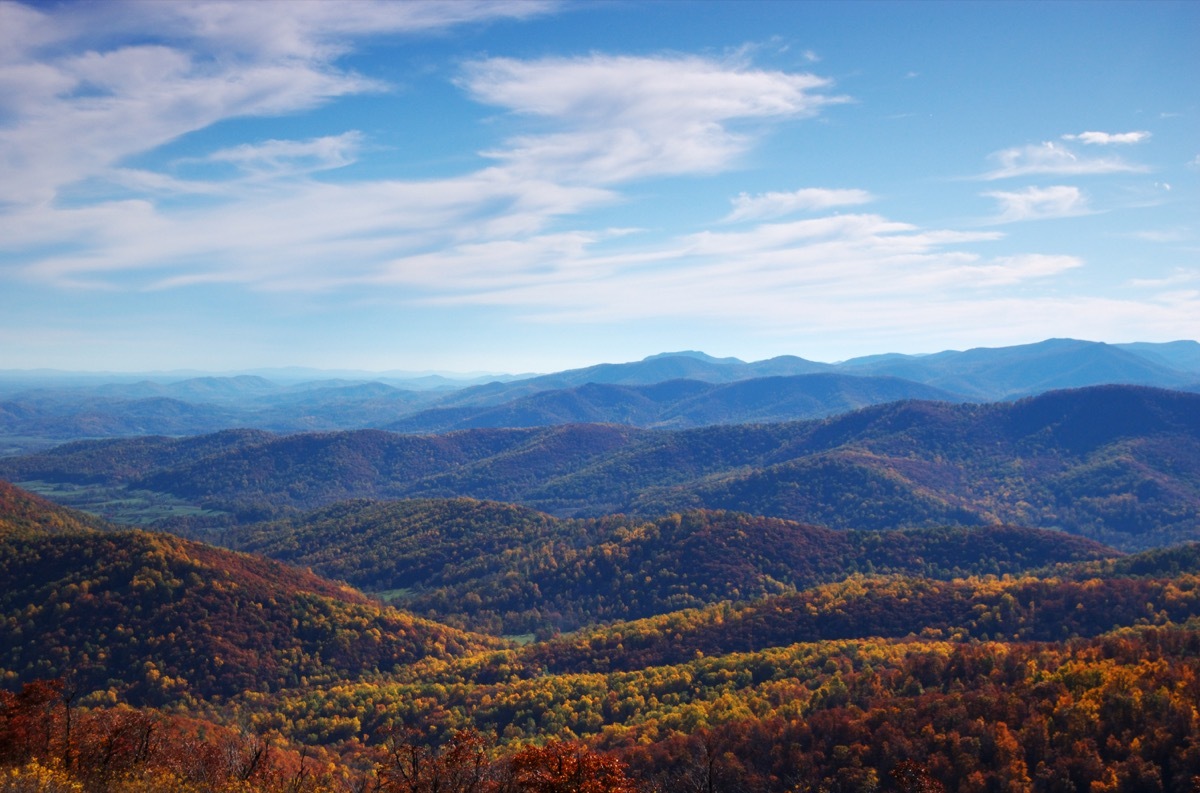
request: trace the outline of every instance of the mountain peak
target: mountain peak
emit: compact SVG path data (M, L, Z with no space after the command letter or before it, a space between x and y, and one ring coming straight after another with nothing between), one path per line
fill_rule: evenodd
M717 358L700 351L686 350L687 351L665 352L649 356L643 359L643 361L649 361L675 357L685 357L699 360L710 363L727 365L745 363L739 359L734 357Z

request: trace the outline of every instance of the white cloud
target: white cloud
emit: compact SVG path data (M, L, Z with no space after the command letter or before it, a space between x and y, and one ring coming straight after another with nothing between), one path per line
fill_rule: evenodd
M1083 260L1078 257L1066 255L1025 254L998 258L985 265L973 268L971 275L980 279L982 286L1014 285L1025 281L1050 277L1084 266Z
M717 171L726 168L752 143L753 137L729 127L734 123L808 117L845 98L823 94L830 81L814 75L758 70L697 57L638 57L595 55L584 58L546 58L530 62L500 57L468 64L461 84L478 100L519 114L546 119L558 128L545 134L520 136L487 153L511 171L598 184L608 184L655 175Z
M963 244L1000 239L1000 233L926 230L876 215L843 215L780 223L768 223L745 231L696 233L650 248L579 234L538 236L517 244L472 246L394 261L386 280L433 290L427 299L440 305L484 305L516 308L530 318L558 322L616 322L648 318L712 318L794 330L854 317L857 322L874 322L873 305L898 303L915 308L933 303L992 299L994 291L1049 278L1083 265L1077 257L1028 255L986 259L960 248Z
M1037 174L1068 175L1085 175L1124 172L1141 172L1148 169L1139 165L1128 163L1116 157L1098 158L1081 157L1063 145L1052 141L1034 145L1006 149L992 154L989 158L998 164L998 168L983 175L983 179L990 180Z
M1172 274L1162 278L1144 279L1131 279L1128 283L1130 287L1160 289L1194 283L1200 280L1200 273L1192 271L1178 270Z
M1147 131L1135 131L1123 133L1110 133L1095 131L1087 131L1077 134L1066 134L1061 137L1065 140L1079 141L1086 144L1095 145L1132 144L1142 142L1150 137L1151 133Z
M1020 221L1074 216L1089 213L1087 198L1078 187L1060 185L1047 187L1029 187L1023 190L1010 192L1000 191L987 192L982 195L996 199L1000 206L1000 213L994 220L1001 223Z
M570 187L547 182L517 180L493 168L456 179L329 184L303 180L234 185L221 193L221 203L168 214L147 200L115 201L69 209L43 205L0 216L0 250L17 251L53 240L67 251L43 255L22 268L25 277L67 285L97 285L99 278L131 288L176 286L203 282L233 282L275 289L322 289L357 283L375 277L382 263L399 256L539 232L550 219L612 201L610 192L584 186Z
M346 36L434 29L470 21L537 14L546 4L465 2L397 3L365 0L356 3L200 2L79 3L57 6L53 15L11 3L0 4L0 114L7 122L0 132L0 202L37 203L52 200L63 187L87 179L106 178L121 161L228 118L283 114L313 107L335 97L382 89L381 84L338 68L333 60L347 48ZM116 35L144 38L150 32L163 44L110 45ZM60 54L72 48L83 55Z
M0 6L0 64L22 64L38 49L57 41L77 35L81 28L80 22L58 15L54 16L31 7L14 2L2 2Z
M277 176L311 172L342 167L355 161L363 140L362 134L356 130L334 136L328 136L301 141L287 140L270 140L257 144L244 144L214 152L205 159L209 162L230 163L252 174Z
M754 195L743 193L732 200L733 210L724 220L731 222L736 221L771 219L795 212L807 210L822 210L840 206L851 206L869 203L875 199L868 191L858 189L805 188L790 192L771 192Z
M811 116L841 99L823 93L829 82L813 75L754 70L743 65L691 57L488 60L471 63L461 84L478 99L552 124L546 133L513 137L491 153L497 164L462 176L426 181L368 181L339 185L319 183L312 174L352 163L367 146L362 134L353 131L303 140L265 140L174 161L171 172L122 165L124 160L227 118L301 111L336 96L382 89L375 81L336 68L333 62L349 32L407 29L540 8L537 4L450 3L438 4L354 3L340 16L341 4L307 3L296 7L240 3L150 4L140 8L156 22L159 45L117 46L23 65L45 67L42 81L31 80L33 99L11 99L16 122L0 132L0 197L13 203L0 217L0 250L8 251L7 267L27 278L74 287L168 288L197 283L238 283L266 289L323 289L376 281L397 262L445 248L449 262L483 251L511 250L510 241L542 235L549 221L616 200L607 184L657 174L726 169L754 140L744 125ZM208 200L191 206L161 200L203 196ZM234 166L240 176L212 175L217 165ZM114 15L113 25L131 25L142 17ZM69 187L82 198L55 203ZM0 64L0 78L22 74Z
M1137 231L1126 235L1132 238L1144 241L1165 244L1177 243L1186 241L1193 236L1190 231L1180 228L1174 229L1164 229Z
M660 242L566 220L585 210L620 200L615 186L636 178L729 170L771 124L812 117L843 101L822 77L751 68L743 63L685 56L483 59L466 66L460 83L473 98L508 112L525 129L490 147L491 166L443 179L323 183L313 173L348 164L370 147L362 135L347 132L300 140L261 140L178 163L181 173L217 164L235 166L249 178L193 178L124 164L128 158L228 118L296 112L345 95L386 88L336 65L352 34L426 29L507 14L536 13L542 5L479 3L313 3L291 4L181 3L149 3L107 24L153 24L157 45L93 47L87 56L33 58L37 43L100 35L78 19L105 23L91 4L62 5L68 20L0 5L34 43L0 54L0 110L15 121L0 131L0 194L15 204L0 215L0 246L9 270L50 284L135 290L221 283L263 290L313 290L332 303L387 293L402 301L513 307L525 318L579 322L672 317L717 318L789 332L886 333L901 327L964 328L991 323L1000 328L1030 304L1015 302L1005 291L1082 266L1070 256L982 256L972 248L1003 236L997 232L927 229L874 214L850 214L684 233ZM728 220L764 222L795 212L858 206L874 199L866 190L808 188L736 197ZM1023 173L1135 168L1116 161L1082 160L1053 142L1048 150L1001 152L1001 170ZM1058 187L992 194L1012 219L1083 210L1083 195ZM63 203L50 200L84 179L103 181L122 197ZM195 205L160 201L195 193L208 199ZM1193 306L1179 298L1173 314Z
M558 5L548 0L428 0L398 3L391 0L356 0L352 2L294 2L290 0L258 0L248 3L237 0L210 0L164 3L157 0L116 0L99 7L77 9L75 16L85 18L90 29L100 33L142 34L148 30L182 44L227 56L278 59L293 58L328 61L350 49L350 38L394 33L419 34L447 29L460 25L509 18L524 19L551 11Z

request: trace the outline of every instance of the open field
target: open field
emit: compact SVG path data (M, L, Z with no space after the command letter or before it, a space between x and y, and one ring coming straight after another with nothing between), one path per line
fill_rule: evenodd
M168 494L145 490L133 490L120 486L51 482L33 480L17 483L20 487L69 507L92 513L119 523L138 526L149 526L162 519L195 517L211 517L224 514L218 511L205 509Z

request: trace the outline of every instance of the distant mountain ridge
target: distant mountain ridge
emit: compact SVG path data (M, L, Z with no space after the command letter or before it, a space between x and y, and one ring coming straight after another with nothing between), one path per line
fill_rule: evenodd
M912 399L958 402L966 401L956 394L893 377L872 377L825 373L761 377L718 384L682 379L647 385L621 385L590 382L566 389L543 391L492 407L431 408L384 427L398 432L437 432L486 427L530 427L577 423L616 423L649 428L679 428L735 423L767 423L817 418L875 404Z
M1157 344L1128 349L1115 345L1066 339L1052 339L1035 344L1003 348L977 348L961 352L951 351L922 356L884 356L848 361L841 365L843 369L905 378L962 394L978 400L1010 399L1060 389L1105 384L1126 384L1176 388L1196 384L1200 369L1181 370L1166 364L1168 357L1156 352ZM1183 362L1189 360L1171 348L1174 359Z
M654 431L612 424L465 430L439 435L406 435L373 430L285 435L243 431L186 439L155 438L78 442L38 455L0 459L0 478L93 483L161 492L214 509L261 515L284 509L308 509L350 498L445 498L463 496L524 504L556 515L653 514L699 508L738 511L834 527L867 529L1002 523L1064 529L1127 550L1200 538L1200 395L1132 386L1102 386L1050 393L1012 403L971 404L913 401L889 403L814 421Z
M172 378L165 382L76 382L58 387L19 388L0 376L0 456L79 438L201 434L241 426L281 432L383 428L409 432L444 432L455 428L545 426L579 422L609 422L648 427L680 427L797 420L825 416L872 404L911 398L982 402L1013 399L1053 390L1105 384L1127 384L1200 391L1200 342L1112 344L1054 338L1035 344L918 355L883 354L828 365L789 355L751 363L689 351L657 354L631 363L610 363L532 377L499 377L488 383L335 379L281 384L256 376Z

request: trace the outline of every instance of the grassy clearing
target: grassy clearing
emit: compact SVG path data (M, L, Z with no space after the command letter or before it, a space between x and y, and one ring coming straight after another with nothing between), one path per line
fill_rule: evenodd
M519 646L523 646L532 643L536 640L536 635L532 633L528 633L524 634L511 634L500 637L508 640Z
M131 490L122 486L65 483L31 480L14 483L19 487L26 489L64 506L91 513L112 521L130 525L147 526L164 519L187 517L212 517L225 514L219 511L206 509L169 494L143 490Z
M403 602L411 598L414 591L414 588L400 588L388 590L366 592L366 594L379 599L389 604L399 602Z
M52 448L65 442L62 438L47 438L36 436L22 436L12 435L0 438L0 457L18 456L40 452Z

